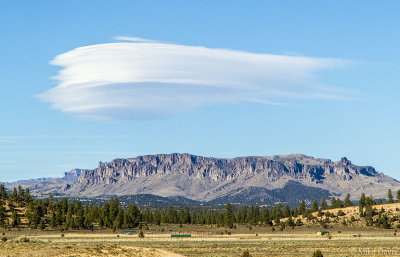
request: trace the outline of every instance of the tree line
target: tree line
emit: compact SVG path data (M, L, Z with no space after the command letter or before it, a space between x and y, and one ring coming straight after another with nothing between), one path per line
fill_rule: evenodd
M0 185L0 227L7 228L18 228L23 225L35 229L58 229L62 231L72 229L86 229L93 230L95 225L100 228L109 228L114 230L128 228L141 228L150 224L159 225L163 223L182 224L204 224L235 228L237 224L278 226L282 229L286 226L294 227L303 225L301 217L310 221L315 220L325 227L332 215L328 210L330 209L356 206L350 199L349 193L343 200L333 197L329 201L323 196L320 201L314 199L310 205L303 201L296 207L284 206L279 203L272 208L262 208L256 205L250 206L245 205L237 207L227 203L223 209L213 209L209 208L197 209L187 207L183 208L177 208L170 206L164 209L140 209L135 205L123 206L117 198L113 198L103 204L83 204L77 200L69 201L65 198L57 201L51 196L46 199L33 199L28 188L24 189L20 186L8 194L4 185ZM363 193L358 201L359 205L360 217L364 217L366 224L370 226L375 225L380 227L389 228L392 221L384 213L372 207L377 204L372 196L368 197ZM391 204L395 201L389 188L386 202ZM397 200L400 201L400 190L397 190ZM21 218L26 218L27 222L22 225ZM280 221L287 217L285 222ZM318 212L316 216L311 213ZM325 215L325 219L319 218ZM342 215L338 211L338 216Z

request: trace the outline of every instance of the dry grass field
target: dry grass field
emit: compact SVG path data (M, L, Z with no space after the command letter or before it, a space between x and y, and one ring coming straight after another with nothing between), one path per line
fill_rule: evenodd
M251 256L311 256L315 250L320 249L324 256L400 256L400 236L394 235L394 230L385 230L373 228L357 228L341 227L329 229L331 236L320 236L315 233L321 229L317 226L311 226L280 231L273 231L268 227L257 226L250 230L245 225L233 230L228 230L207 226L186 225L181 228L177 225L151 226L148 230L144 230L145 238L139 238L137 234L127 235L120 231L114 233L110 230L80 231L65 232L63 237L61 232L55 231L23 230L5 231L8 242L0 242L0 256L141 256L146 257L177 256L241 256L246 249L250 252ZM192 233L192 238L170 238L171 233ZM20 242L28 240L21 240L26 236L30 242Z
M344 214L333 219L328 228L330 235L321 236L316 233L322 229L318 223L302 218L303 226L287 227L281 232L277 226L274 231L270 226L255 226L237 225L235 229L230 229L209 225L191 225L163 224L159 226L150 224L143 226L144 238L138 238L138 231L129 236L122 231L114 231L95 227L94 231L72 230L63 233L58 230L45 229L44 231L37 229L29 229L23 220L22 229L0 230L0 237L7 237L7 242L0 241L0 256L69 256L110 256L175 257L181 256L204 257L241 256L246 249L253 256L312 256L314 251L321 250L324 256L400 256L400 234L398 235L396 228L399 221L394 222L392 229L382 229L374 227L366 227L362 217L360 217L358 207L341 208ZM377 205L373 206L378 210L382 208L389 217L400 215L400 202L395 204ZM191 238L171 238L171 234L191 234ZM340 209L329 209L330 213L336 214ZM349 222L350 217L354 217L357 221ZM341 224L344 219L348 222L346 226ZM317 212L312 214L317 218Z

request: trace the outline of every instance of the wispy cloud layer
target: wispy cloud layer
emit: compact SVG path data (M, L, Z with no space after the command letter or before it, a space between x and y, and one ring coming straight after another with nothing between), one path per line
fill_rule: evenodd
M212 49L203 47L161 43L139 38L117 37L124 42L91 45L77 48L56 57L51 63L62 68L54 79L58 80L58 85L39 95L40 99L51 104L53 108L85 118L96 119L136 119L160 117L215 103L224 103L251 102L269 104L277 104L295 98L341 98L341 91L318 84L313 80L317 71L341 66L345 64L344 60L253 53L222 49Z

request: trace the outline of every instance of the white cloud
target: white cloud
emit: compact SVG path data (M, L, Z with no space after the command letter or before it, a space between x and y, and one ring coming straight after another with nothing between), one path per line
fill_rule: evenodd
M53 108L85 118L96 119L136 119L160 117L215 103L225 103L250 102L266 104L277 104L295 98L341 98L341 91L314 82L314 77L317 71L341 66L345 64L345 60L266 54L260 54L224 49L212 49L204 47L190 46L156 42L139 38L118 37L117 40L126 40L122 42L92 45L77 48L56 57L51 63L62 68L54 79L58 80L58 85L39 95L40 100L51 103Z

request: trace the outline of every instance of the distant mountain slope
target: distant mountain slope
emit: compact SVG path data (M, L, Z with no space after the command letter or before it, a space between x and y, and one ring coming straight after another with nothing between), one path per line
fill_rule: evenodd
M4 183L7 188L11 188L16 187L20 185L33 191L34 194L42 194L59 193L66 185L71 184L77 182L78 178L81 174L82 169L75 169L68 172L64 172L64 176L61 178L41 178L25 180L15 181L17 182Z
M40 184L32 187L33 191L38 193L51 192L76 197L94 197L103 195L129 195L148 194L166 197L183 197L187 199L196 201L220 203L228 201L233 202L272 203L279 201L286 202L296 202L303 199L319 198L323 195L328 196L335 195L339 197L349 193L356 199L362 192L375 197L385 197L388 188L396 189L400 188L400 183L396 180L376 171L372 166L356 166L344 157L339 162L297 154L262 157L242 157L227 159L204 157L187 154L175 154L148 155L125 159L117 159L107 163L100 162L97 169L91 170L80 170L79 176L73 176L71 182L66 182L66 178L50 190L45 190L46 184ZM77 177L76 183L72 181Z

